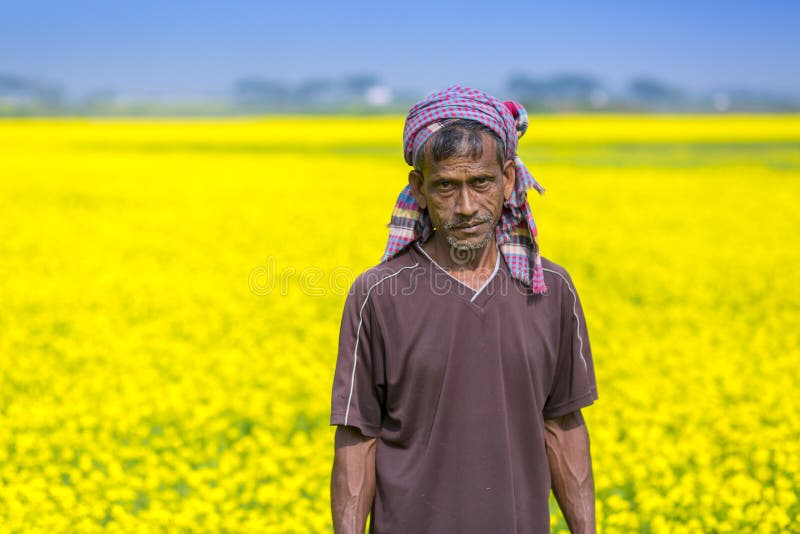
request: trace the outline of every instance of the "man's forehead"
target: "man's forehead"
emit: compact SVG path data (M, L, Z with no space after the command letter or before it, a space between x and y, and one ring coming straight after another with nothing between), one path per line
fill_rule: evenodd
M493 175L502 171L494 154L484 149L481 158L474 158L469 155L461 156L456 156L437 162L430 162L429 167L429 175L437 177L457 177L462 176L466 173L470 174Z
M468 169L493 171L502 169L497 160L495 140L486 132L479 132L481 143L481 153L480 157L475 157L471 154L471 150L462 145L462 149L465 153L456 155L437 161L432 156L432 144L429 140L423 147L424 164L428 171L428 174L439 174L460 173ZM462 139L462 144L467 142Z

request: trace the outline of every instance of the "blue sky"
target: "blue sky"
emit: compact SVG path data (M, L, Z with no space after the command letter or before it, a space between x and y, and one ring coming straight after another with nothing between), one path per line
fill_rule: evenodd
M4 1L0 2L0 71L60 82L74 93L105 89L136 95L202 95L226 93L235 79L248 74L295 82L308 77L336 77L356 73L373 73L392 86L427 91L457 82L493 90L501 87L509 74L518 73L541 76L564 72L590 73L618 88L632 76L651 75L694 91L734 86L800 93L800 1L750 1L590 2L586 1L478 2L295 2L143 0L134 1Z

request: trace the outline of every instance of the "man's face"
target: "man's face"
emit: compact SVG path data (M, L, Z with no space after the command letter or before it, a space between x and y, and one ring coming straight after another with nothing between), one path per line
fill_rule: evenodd
M483 142L482 157L474 160L468 156L459 156L436 162L426 154L423 172L412 170L409 175L409 184L417 203L423 208L427 208L433 224L444 236L451 247L460 250L481 249L489 243L494 234L494 229L502 211L504 201L513 191L515 176L514 162L510 160L501 166L497 160L494 140L487 134L482 134Z

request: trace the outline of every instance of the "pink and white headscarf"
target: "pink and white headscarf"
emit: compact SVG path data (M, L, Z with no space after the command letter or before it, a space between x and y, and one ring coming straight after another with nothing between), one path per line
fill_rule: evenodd
M546 191L532 176L517 154L518 138L524 134L528 125L527 113L521 104L511 101L502 102L479 90L453 85L428 97L411 108L406 119L403 136L405 161L413 166L413 155L422 148L433 133L452 119L469 119L477 121L491 129L505 142L505 160L514 158L516 166L516 183L511 196L504 204L495 232L496 241L513 277L530 286L534 293L546 293L535 222L527 198L527 190L532 187L542 194ZM414 241L425 242L431 235L432 225L428 212L420 208L407 185L399 195L389 225L389 238L381 262L387 261Z

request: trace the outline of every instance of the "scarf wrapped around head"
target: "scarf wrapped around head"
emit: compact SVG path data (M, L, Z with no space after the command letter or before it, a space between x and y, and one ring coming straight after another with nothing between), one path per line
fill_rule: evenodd
M496 241L513 277L530 286L534 293L545 293L547 289L544 280L536 227L527 198L527 189L532 187L542 194L546 191L532 176L517 154L518 138L524 134L528 125L527 113L522 105L512 101L502 102L479 90L455 85L434 93L412 107L406 119L403 138L405 159L409 165L413 165L413 158L435 131L452 119L469 119L477 121L491 129L505 142L505 160L514 158L516 169L516 180L514 189L509 199L505 201L495 232ZM407 185L399 195L389 225L389 239L381 263L389 260L414 241L424 242L431 236L432 224L427 211L420 208Z

